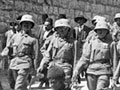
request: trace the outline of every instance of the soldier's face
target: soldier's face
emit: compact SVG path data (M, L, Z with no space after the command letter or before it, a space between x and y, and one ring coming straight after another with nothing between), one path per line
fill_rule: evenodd
M108 31L109 30L103 29L99 30L96 30L96 32L98 36L98 37L102 39L103 38L107 35Z
M120 26L120 18L117 18L116 21L117 25Z
M57 33L58 33L60 37L64 37L68 34L69 28L65 27L61 27L57 29Z
M26 22L28 21L22 23L22 29L25 31L31 30L32 26L32 23L30 22Z

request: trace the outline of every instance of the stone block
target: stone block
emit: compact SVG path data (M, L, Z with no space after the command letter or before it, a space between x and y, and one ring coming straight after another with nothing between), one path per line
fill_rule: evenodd
M22 10L23 11L26 5L25 4L24 2L20 1L16 1L15 4L15 9L18 10ZM31 7L32 7L32 6L31 5ZM26 8L27 8L28 7L26 7Z
M43 11L44 13L48 13L49 8L48 7L47 5L43 4Z
M38 11L38 6L36 4L32 4L32 12L40 13Z
M38 4L40 4L44 3L44 0L37 0Z
M59 8L59 14L65 14L66 13L66 9L62 8Z
M38 13L39 14L43 12L43 10L42 6L41 6L34 4L32 6L32 12Z
M85 10L85 7L86 5L84 1L79 1L79 9L83 11Z
M98 3L97 8L96 10L99 12L97 13L105 13L105 6L100 4L99 5Z
M101 3L97 3L100 4L107 5L107 0L99 0L100 2Z
M53 14L58 15L59 11L58 12L58 7L54 7L54 9Z
M75 0L73 0L69 2L68 5L69 10L70 8L75 9L79 9L79 1Z
M107 0L108 2L107 1L108 5L114 5L113 2L115 0Z
M91 11L91 4L88 2L86 2L85 5L85 11L87 12Z
M115 7L112 7L111 5L111 11L110 15L114 15L116 12L116 11Z
M90 3L94 3L95 5L96 1L97 0L89 0Z
M103 13L105 13L105 6L100 4L92 4L91 7L91 12L98 13L98 14Z
M79 16L80 12L79 10L75 10L75 16L74 14L75 17Z
M69 3L69 0L61 0L61 5L60 6L64 7L62 8L67 8Z
M111 6L105 6L105 12L106 14L110 14L111 12Z
M116 6L117 6L118 0L113 0L113 4Z
M96 12L96 8L97 8L96 4L91 4L91 12Z
M46 4L53 6L53 0L46 0Z
M92 16L91 12L84 12L85 17L89 20L93 19L92 18Z
M96 4L101 4L101 0L96 0Z
M49 12L49 14L53 14L54 8L53 6L49 6L48 14Z
M43 7L41 6L37 6L37 9L38 13L41 13L39 14L43 13Z
M53 5L56 6L60 6L61 4L61 0L53 0Z
M116 13L120 13L120 8L116 7Z
M32 3L26 2L24 4L24 10L27 11L32 11L33 5Z
M80 15L84 15L83 11L77 10L73 11L75 12L74 17L76 17Z
M66 17L70 18L68 17L70 17L70 13L69 9L66 9Z
M73 9L70 9L69 13L71 18L74 18L74 14L75 14Z
M119 8L120 6L120 0L118 0L117 5Z

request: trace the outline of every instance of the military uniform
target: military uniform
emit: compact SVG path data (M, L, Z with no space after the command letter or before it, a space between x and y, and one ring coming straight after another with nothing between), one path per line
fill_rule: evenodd
M6 42L6 46L7 44L10 40L14 34L19 33L17 31L13 32L13 30L8 30L5 34L6 39L7 38Z
M66 74L66 78L71 78L71 74L73 62L74 58L73 43L70 43L65 40L60 38L57 34L54 34L54 36L52 36L52 38L48 47L48 48L44 53L44 55L40 65L40 67L46 65L44 64L48 64L48 62L50 66L55 65L57 65L63 67Z
M11 89L14 89L16 77L16 73L10 69L8 69L8 74L9 72L8 77ZM12 38L16 33L19 33L17 31L9 30L5 33L6 41L6 47L8 45ZM11 59L9 60L8 61L9 65L10 64L10 60L13 58L12 53L12 49L11 51L9 47L9 52L8 59Z
M83 70L83 66L88 65L85 67L84 68L87 69L86 71L87 75L88 88L91 90L101 90L103 88L108 87L109 83L109 79L111 74L112 76L112 72L111 65L112 67L114 60L112 59L116 59L113 57L116 57L116 54L114 54L115 50L111 44L111 42L110 41L105 39L101 40L97 37L95 39L90 42L86 42L83 48L83 53L81 58L79 62L78 61L80 69L81 72L82 68Z
M29 73L30 68L34 66L32 65L36 63L35 62L34 60L36 59L35 56L35 51L34 47L35 49L36 40L27 34L20 32L19 33L14 35L11 40L8 46L12 47L13 49L13 54L14 58L11 61L9 68L16 71L17 73L16 83L15 86L15 90L27 90L26 87L27 87L25 81L26 83L27 77L27 76ZM36 67L35 64L34 67Z

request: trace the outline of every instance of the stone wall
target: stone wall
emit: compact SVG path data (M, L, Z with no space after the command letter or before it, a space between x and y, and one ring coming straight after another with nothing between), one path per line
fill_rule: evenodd
M108 18L108 19L111 23L115 14L115 13L120 12L120 0L0 0L0 22L7 22L15 16L13 15L18 16L20 14L27 13L32 14L35 18L35 22L38 24L42 23L41 22L41 14L44 13L48 13L50 17L51 17L55 20L58 14L61 13L65 13L69 19L70 17L71 19L71 23L74 27L75 23L73 20L74 17L79 15L80 14L86 15L84 16L88 18L88 20L89 20L87 24L90 24L90 21L93 16L97 14L102 15Z

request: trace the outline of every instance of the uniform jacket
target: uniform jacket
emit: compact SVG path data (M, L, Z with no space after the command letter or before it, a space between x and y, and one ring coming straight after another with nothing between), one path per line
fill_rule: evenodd
M84 67L83 66L87 65L87 70L86 72L90 74L98 75L105 74L112 74L112 70L111 68L114 62L116 56L115 51L116 53L116 49L113 46L110 41L105 39L104 40L100 40L97 36L96 39L91 41L92 42L87 42L84 44L82 57L81 58L79 62L80 70Z
M32 37L27 34L20 32L16 34L12 37L12 38L9 44L7 45L13 48L13 55L15 57L11 60L10 67L12 69L17 69L26 68L30 68L34 63L34 67L36 67L35 63L36 61L34 60L37 60L35 56L36 52L35 51L36 43L36 39Z
M6 41L6 46L8 42L9 42L13 35L19 32L16 31L16 33L13 32L13 30L9 30L5 33Z
M63 39L62 39L58 36L56 35L58 34L54 34L54 36L53 36L47 49L44 53L44 54L43 58L41 62L41 66L44 66L42 65L47 64L52 61L62 63L67 63L72 65L73 63L74 58L74 54L73 43L70 43Z
M114 65L113 69L114 73L118 65L120 57L120 41L117 42L115 41L112 42L112 47L113 47L115 51L114 50L114 54L116 54L116 57L114 57L114 62L113 65L114 63L113 67Z
M111 28L111 32L113 40L117 41L116 40L116 39L115 35L117 31L120 31L120 26L118 26L116 22L114 22L112 27Z

